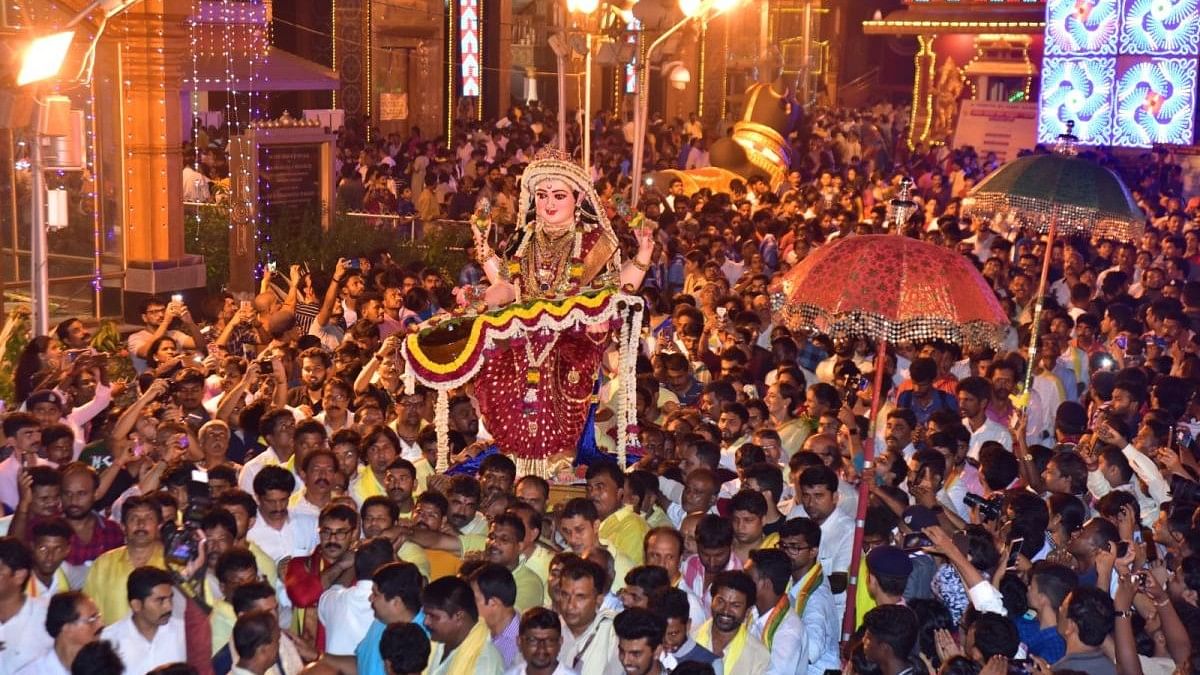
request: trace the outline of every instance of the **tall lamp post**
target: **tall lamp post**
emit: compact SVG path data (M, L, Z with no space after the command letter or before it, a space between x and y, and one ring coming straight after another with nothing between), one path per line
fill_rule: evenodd
M584 169L590 171L590 137L591 87L592 35L589 23L592 16L599 7L599 0L567 0L567 10L570 15L579 16L585 24L584 39L585 52L584 57L584 88L582 142L582 161Z
M631 207L636 208L638 204L641 190L643 186L642 179L646 130L648 113L648 83L650 63L654 53L668 38L693 20L707 21L736 6L740 0L680 0L680 9L685 16L656 39L647 49L637 68L637 103L634 120L634 143L631 174L632 182Z
M31 190L31 292L33 332L36 337L49 333L49 296L48 249L46 217L47 199L44 181L41 143L43 138L65 133L59 125L46 125L46 119L60 119L64 108L69 110L70 100L60 96L47 96L36 104L30 156ZM93 0L69 21L63 31L35 38L25 50L16 83L19 88L56 79L65 61L75 35L74 26L97 10L102 11L103 17L85 52L79 72L72 81L90 84L96 44L109 20L141 0Z

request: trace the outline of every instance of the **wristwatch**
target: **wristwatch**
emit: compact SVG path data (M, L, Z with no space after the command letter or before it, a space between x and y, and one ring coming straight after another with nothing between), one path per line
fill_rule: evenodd
M1114 614L1115 618L1125 618L1130 619L1134 616L1134 609L1129 609L1127 610L1116 610Z

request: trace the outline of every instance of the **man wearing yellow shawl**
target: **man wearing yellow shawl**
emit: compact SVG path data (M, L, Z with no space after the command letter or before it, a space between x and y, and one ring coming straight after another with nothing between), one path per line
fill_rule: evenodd
M758 639L751 635L746 620L756 598L756 585L746 572L727 569L715 575L710 586L712 617L699 627L694 638L696 643L712 652L718 659L713 665L716 672L722 675L763 675L771 664L771 656L766 646Z
M425 625L433 642L429 662L424 675L501 675L505 670L502 657L492 642L488 628L479 618L473 592L468 583L457 577L443 577L432 582L421 592L425 616Z

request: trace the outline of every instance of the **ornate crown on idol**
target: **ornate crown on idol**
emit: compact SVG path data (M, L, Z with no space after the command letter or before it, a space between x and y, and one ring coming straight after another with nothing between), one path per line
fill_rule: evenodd
M565 181L579 193L591 197L594 190L590 176L569 154L551 146L539 150L522 173L522 188L530 190L544 179L553 178Z

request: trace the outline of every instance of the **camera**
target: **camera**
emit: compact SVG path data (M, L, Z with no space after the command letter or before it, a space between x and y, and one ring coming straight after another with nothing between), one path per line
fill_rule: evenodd
M164 521L160 533L164 548L164 558L169 565L184 567L198 556L199 551L195 533L201 529L201 521L212 511L212 499L206 471L190 469L190 478L187 483L187 503L183 511L182 526L176 525L175 521Z
M968 492L964 497L964 504L970 507L976 508L982 518L987 521L998 520L1002 514L1002 497L994 497L990 499L986 499L980 495Z

